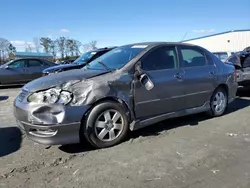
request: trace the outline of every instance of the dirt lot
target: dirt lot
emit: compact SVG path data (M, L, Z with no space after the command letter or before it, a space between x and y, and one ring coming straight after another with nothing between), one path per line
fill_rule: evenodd
M25 188L78 187L139 187L144 188L149 187L180 188L250 188L250 124L249 120L250 108L250 92L246 91L240 93L241 96L229 107L228 114L222 117L212 119L208 119L206 115L201 114L162 122L136 132L132 133L127 141L115 147L101 150L94 150L86 144L85 146L76 145L47 147L34 143L25 137L16 126L12 111L12 105L14 97L18 94L20 88L0 89L0 187L7 188L21 187Z

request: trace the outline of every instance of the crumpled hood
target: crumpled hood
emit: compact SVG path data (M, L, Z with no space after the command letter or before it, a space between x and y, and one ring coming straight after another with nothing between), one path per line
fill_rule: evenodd
M42 71L45 72L53 72L60 69L63 69L71 67L76 67L80 65L77 64L66 64L62 65L59 65L50 67Z
M66 83L72 81L79 81L93 77L109 72L110 71L104 70L91 70L75 69L77 70L72 70L59 73L46 76L39 78L30 82L23 87L30 92L35 92L37 91L46 89Z

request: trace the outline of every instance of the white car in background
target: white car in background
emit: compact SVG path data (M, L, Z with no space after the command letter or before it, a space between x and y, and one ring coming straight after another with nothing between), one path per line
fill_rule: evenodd
M223 62L224 62L234 53L232 52L213 52L213 54L217 57Z

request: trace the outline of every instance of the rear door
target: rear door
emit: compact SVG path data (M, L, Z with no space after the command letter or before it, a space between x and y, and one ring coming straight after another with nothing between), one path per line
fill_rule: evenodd
M27 62L27 69L29 76L29 78L28 78L30 81L40 77L42 76L42 71L47 68L50 67L45 63L44 62L44 61L36 59L28 59Z
M179 46L179 52L181 56L181 66L184 71L184 86L186 97L186 107L187 109L201 106L205 104L205 102L209 100L216 86L216 68L213 62L211 57L202 49L198 47L194 46L186 46L182 45L184 46Z
M19 84L26 83L28 80L28 74L26 69L27 67L27 61L23 59L19 59L21 60L16 60L9 64L8 67L9 68L4 68L0 70L1 78L1 84Z
M173 112L181 110L185 108L185 97L182 77L184 72L179 68L178 61L178 57L177 52L175 46L165 46L165 45L156 48L150 51L142 57L140 61L141 65L141 74L138 80L136 78L135 85L135 109L136 117L141 119L146 118L157 115ZM152 83L153 87L147 89L145 86L149 85L150 81Z

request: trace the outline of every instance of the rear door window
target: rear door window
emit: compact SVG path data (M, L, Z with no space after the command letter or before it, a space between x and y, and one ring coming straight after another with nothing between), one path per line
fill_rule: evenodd
M42 61L36 60L28 60L28 67L37 67L44 66L44 63Z
M203 51L196 47L188 46L182 46L181 45L180 50L182 57L182 61L181 66L185 68L198 67L202 67L207 65L205 53Z

